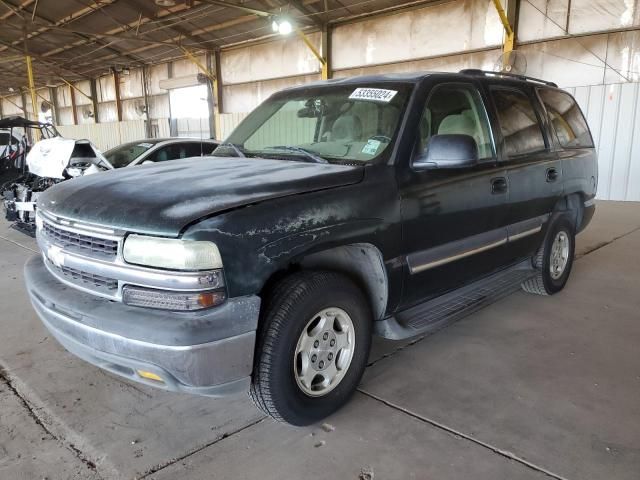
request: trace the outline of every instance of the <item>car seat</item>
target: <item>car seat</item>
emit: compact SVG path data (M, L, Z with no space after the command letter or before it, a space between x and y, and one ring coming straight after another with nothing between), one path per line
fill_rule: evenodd
M336 119L333 124L330 137L331 141L356 141L361 139L362 135L362 123L359 117L350 113L341 116Z

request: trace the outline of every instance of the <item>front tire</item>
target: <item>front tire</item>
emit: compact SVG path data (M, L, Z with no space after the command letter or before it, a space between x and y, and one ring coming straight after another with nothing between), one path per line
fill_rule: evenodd
M265 299L265 309L262 316L251 388L251 397L258 408L277 420L299 426L312 424L333 413L346 403L355 391L364 372L371 344L372 326L372 313L364 294L350 279L339 273L324 271L304 271L293 274L281 281Z
M573 265L575 249L575 229L573 223L565 216L560 216L552 223L539 250L532 260L534 267L537 271L535 276L522 283L523 290L529 293L543 295L552 295L563 289L567 282Z

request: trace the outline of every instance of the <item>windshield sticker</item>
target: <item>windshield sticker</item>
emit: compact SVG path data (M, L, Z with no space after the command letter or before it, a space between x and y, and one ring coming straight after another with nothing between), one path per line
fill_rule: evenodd
M141 143L137 145L137 146L145 148L150 148L154 145L150 143Z
M383 89L375 88L356 88L353 92L349 97L349 99L361 100L376 101L387 103L391 101L398 92L394 90Z
M364 146L361 151L364 154L371 155L375 155L381 143L380 141L371 139L367 141L367 142Z

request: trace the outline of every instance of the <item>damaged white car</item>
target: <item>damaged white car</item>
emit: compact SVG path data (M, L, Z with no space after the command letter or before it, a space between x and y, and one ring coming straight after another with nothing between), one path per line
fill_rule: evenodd
M113 169L113 167L100 151L88 140L75 140L58 137L37 141L26 156L27 172L2 186L2 195L7 219L15 223L17 227L29 234L33 234L35 230L35 207L38 195L51 186L67 179Z

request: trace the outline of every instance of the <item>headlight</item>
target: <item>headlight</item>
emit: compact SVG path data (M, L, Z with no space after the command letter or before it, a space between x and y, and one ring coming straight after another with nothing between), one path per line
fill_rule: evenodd
M127 237L124 243L123 256L128 263L178 270L206 270L222 268L222 260L217 246L213 242L159 238L132 234Z

